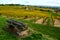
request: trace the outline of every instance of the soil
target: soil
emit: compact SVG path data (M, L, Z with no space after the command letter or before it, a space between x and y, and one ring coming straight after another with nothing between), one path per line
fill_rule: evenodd
M60 27L60 20L56 19L54 19L54 26L56 27ZM42 24L43 20L43 18L42 18L38 20L34 23L38 24ZM47 24L45 21L44 25Z
M43 20L43 18L42 18L38 20L34 23L38 24L42 24Z
M60 20L56 19L53 20L55 20L54 25L54 26L59 27L60 27Z

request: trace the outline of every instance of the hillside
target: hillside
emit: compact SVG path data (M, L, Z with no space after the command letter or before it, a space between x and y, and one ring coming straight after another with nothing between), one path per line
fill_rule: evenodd
M55 9L49 8L42 8L34 6L0 6L0 40L60 40L60 11L57 11L56 13ZM33 32L32 35L29 36L25 38L19 38L14 35L13 34L2 29L3 28L7 25L6 22L7 19L13 19L17 21L20 21L27 24L28 26L32 31ZM57 8L57 10L58 10L58 9Z

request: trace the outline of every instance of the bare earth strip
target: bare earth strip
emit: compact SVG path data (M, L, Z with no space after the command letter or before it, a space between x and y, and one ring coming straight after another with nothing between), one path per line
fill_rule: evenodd
M54 19L54 26L56 27L60 27L60 20L56 19ZM38 24L42 24L43 20L43 18L42 18L38 20L34 23ZM48 24L46 22L43 24Z

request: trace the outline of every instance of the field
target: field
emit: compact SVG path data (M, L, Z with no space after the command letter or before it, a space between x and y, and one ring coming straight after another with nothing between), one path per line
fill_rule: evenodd
M0 40L60 40L60 27L55 27L54 25L50 25L51 19L57 18L56 19L60 18L60 15L57 14L57 15L51 12L47 12L43 11L45 12L38 10L40 9L36 7L36 10L32 9L33 10L29 9L24 9L24 6L23 8L18 6L0 6ZM31 28L32 32L33 32L32 35L29 36L24 38L19 38L17 37L13 34L2 29L7 25L6 22L7 19L12 19L23 22L23 23L27 23L28 27ZM48 21L46 25L42 25L45 23L41 24L37 24L34 22L40 19L40 18L44 18L44 20L47 16L48 17ZM33 8L35 7L30 7ZM53 9L48 9L51 10ZM59 12L58 11L58 13L59 13ZM27 16L27 17L26 18L26 16Z

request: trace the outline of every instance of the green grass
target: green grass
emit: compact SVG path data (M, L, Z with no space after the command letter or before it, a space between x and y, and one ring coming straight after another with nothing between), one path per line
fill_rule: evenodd
M3 18L5 17L0 17L0 40L41 40L42 36L40 33L34 33L31 35L25 38L19 38L17 37L13 34L12 33L5 30L2 28L5 28L7 24L6 21L8 19ZM38 36L39 36L39 37L38 38Z
M60 28L52 26L39 24L35 24L30 21L23 20L19 20L26 23L27 22L30 27L34 30L38 32L40 32L44 34L49 35L51 37L55 38L60 39Z
M2 17L0 17L0 40L18 40L13 34L2 29L5 27L6 27L6 19Z
M26 23L27 23L28 27L29 27L38 33L33 33L32 35L25 38L18 38L14 35L11 33L2 29L5 27L6 27L7 23L6 25L6 20L8 19L5 18L0 16L0 40L21 40L19 39L24 40L42 40L40 39L46 40L50 40L48 38L50 37L43 39L45 38L41 36L42 34L47 35L53 38L55 38L59 40L60 40L60 28L54 27L55 26L50 26L50 20L52 19L48 19L47 25L37 24L32 23L36 21L36 19L34 19L29 21L22 19L18 19L20 20L15 19L15 20L20 21ZM23 17L27 16L26 15L30 18L31 16L31 18L36 17L40 17L38 18L43 17L48 17L52 18L49 16L57 17L55 16L59 16L60 18L60 15L59 14L55 14L51 12L45 12L38 10L31 10L33 11L28 10L28 11L23 8L23 9L19 7L23 7L21 6L0 6L0 14L7 16L7 18L10 17L20 17L18 18ZM39 9L39 8L38 7L38 9ZM43 9L44 9L44 8L43 7ZM22 14L21 15L21 13L22 13ZM38 13L38 14L37 15L37 13Z
M42 35L40 34L32 34L31 36L21 39L24 40L42 40L41 36L42 38Z
M5 28L7 24L6 23L6 19L4 17L0 17L0 40L21 40L19 39L24 40L43 40L41 39L46 40L48 40L48 38L43 39L45 38L42 36L42 34L47 35L53 38L55 38L59 40L60 38L60 28L55 27L47 25L35 24L34 25L33 20L29 21L22 19L17 20L19 21L20 21L24 23L28 23L26 24L35 31L37 32L35 33L34 33L31 35L25 38L19 38L17 37L13 34L7 31L3 30L4 26ZM14 19L16 20L18 19Z

